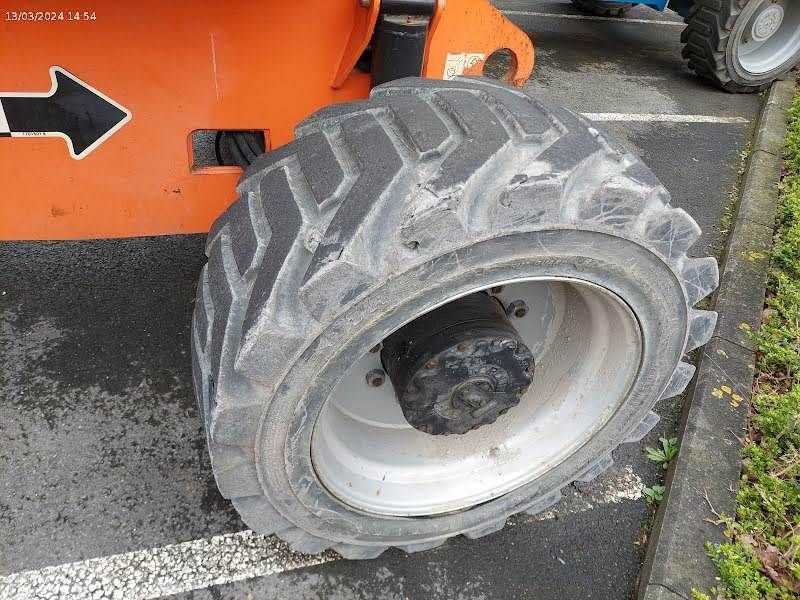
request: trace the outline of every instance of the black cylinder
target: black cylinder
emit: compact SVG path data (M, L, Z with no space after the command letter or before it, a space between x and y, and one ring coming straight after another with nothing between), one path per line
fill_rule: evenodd
M463 433L492 422L518 402L531 383L534 358L505 314L505 309L497 299L482 291L453 301L414 320L384 340L381 358L405 417L410 424L421 431L432 434Z
M421 72L430 17L406 15L381 15L376 28L375 39L372 57L372 86L406 77L419 76Z

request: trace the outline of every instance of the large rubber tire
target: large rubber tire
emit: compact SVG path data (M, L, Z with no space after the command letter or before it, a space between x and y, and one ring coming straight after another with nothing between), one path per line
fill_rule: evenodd
M791 70L800 60L800 48L794 55L766 72L756 73L749 72L740 60L738 52L745 32L745 27L755 10L769 0L695 0L689 14L685 19L687 25L682 33L681 40L684 45L682 55L688 62L688 66L699 76L712 82L723 90L734 93L752 93L762 91Z
M636 5L633 3L626 3L622 4L600 0L572 0L573 4L582 10L591 14L599 16L620 17Z
M501 528L515 512L536 513L558 501L562 487L576 480L590 480L611 464L611 451L623 442L641 439L658 419L651 410L656 401L682 393L695 369L680 358L710 339L717 314L692 308L718 285L716 260L686 256L701 231L685 211L669 206L669 195L641 161L575 114L534 100L518 90L484 79L437 81L412 78L381 85L372 91L370 99L327 107L297 126L295 141L256 160L238 184L239 199L214 224L207 241L208 262L200 277L192 329L194 382L219 491L234 504L246 524L259 533L278 535L300 552L316 553L331 547L347 558L371 558L392 546L413 552L433 547L458 534L476 538ZM623 405L596 436L544 475L499 497L453 514L402 518L365 513L340 502L317 480L310 458L311 429L332 386L349 365L411 316L429 309L445 297L517 275L535 275L543 270L567 277L587 277L620 295L636 313L645 339L640 373Z

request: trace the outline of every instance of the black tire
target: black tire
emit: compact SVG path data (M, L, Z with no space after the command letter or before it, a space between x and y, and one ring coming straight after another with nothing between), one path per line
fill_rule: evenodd
M582 10L593 15L615 17L621 17L628 11L635 6L635 3L627 3L623 4L611 2L607 2L602 0L572 0L573 4Z
M768 0L695 0L689 14L685 19L687 25L682 33L681 41L684 45L682 55L688 62L688 66L699 76L713 83L722 89L732 93L752 93L762 91L791 70L800 59L800 50L791 58L765 72L751 73L745 68L737 52L745 34L745 27L750 18L759 5Z
M574 113L543 104L514 89L483 78L444 82L411 78L374 88L369 100L327 107L297 126L295 141L258 159L245 172L238 186L240 198L217 220L207 238L208 261L200 277L192 329L194 385L205 425L213 469L220 492L233 503L246 524L259 533L278 535L300 552L316 553L331 547L347 558L371 558L393 545L410 552L435 547L459 533L474 539L501 528L512 513L540 511L560 499L560 488L574 480L589 481L611 464L611 452L619 443L641 439L658 419L651 409L657 400L681 394L695 370L680 357L710 339L717 314L692 308L717 286L716 260L686 256L700 229L684 211L669 206L669 195L640 161ZM640 309L652 340L642 361L648 373L631 388L629 401L598 435L545 475L508 493L455 514L401 518L366 514L339 501L317 481L310 463L310 429L328 393L326 386L410 314L429 309L442 294L545 265L566 275L583 268L595 269Z

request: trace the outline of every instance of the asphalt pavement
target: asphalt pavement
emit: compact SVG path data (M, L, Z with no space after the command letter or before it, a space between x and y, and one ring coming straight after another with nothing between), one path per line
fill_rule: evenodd
M504 530L475 542L458 538L433 551L411 555L391 550L373 561L345 561L329 555L319 559L291 555L275 540L255 542L257 565L243 569L203 566L205 578L152 588L153 579L188 567L157 558L210 545L209 538L242 545L244 526L228 503L216 491L191 390L189 327L196 277L204 260L202 235L78 242L0 244L0 578L35 581L49 566L73 573L107 569L110 577L141 577L143 587L188 598L436 598L625 599L633 596L644 551L645 530L652 511L642 498L641 487L659 481L662 468L644 458L642 448L674 428L680 404L672 400L657 407L663 421L642 443L625 445L615 453L615 467L593 483L571 486L564 502L538 518L517 518ZM718 251L724 241L719 228L761 102L758 96L724 94L693 77L680 58L679 17L636 7L625 20L585 19L566 1L507 0L497 4L535 40L538 64L527 89L534 95L588 114L644 158L673 195L673 204L688 210L705 231L692 253L701 256Z

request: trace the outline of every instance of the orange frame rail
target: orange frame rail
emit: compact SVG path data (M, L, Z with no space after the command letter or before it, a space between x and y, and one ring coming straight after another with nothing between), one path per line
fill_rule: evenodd
M371 76L353 69L370 38L380 9L378 0L364 7L359 0L254 1L227 4L212 0L178 3L147 0L125 3L97 0L84 18L38 19L35 3L20 2L16 13L30 12L34 19L0 20L0 107L4 97L31 95L57 103L67 101L52 94L51 69L57 67L85 83L129 115L108 136L78 159L70 153L64 139L44 134L3 134L4 116L0 108L0 240L78 239L204 232L235 197L235 185L241 170L230 167L195 169L192 164L191 134L195 130L246 129L264 130L273 149L292 140L293 125L324 105L368 97ZM480 72L485 58L497 49L510 48L515 58L511 79L518 84L527 79L533 67L533 47L528 37L484 0L439 0L429 35L423 75L436 78Z

